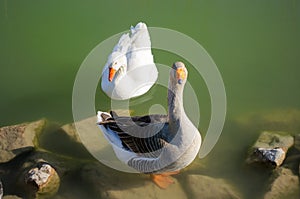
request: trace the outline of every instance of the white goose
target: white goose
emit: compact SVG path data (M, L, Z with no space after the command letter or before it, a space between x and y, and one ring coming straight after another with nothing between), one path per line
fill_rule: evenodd
M156 81L158 76L158 72L153 60L153 56L151 50L151 43L150 38L146 24L139 22L135 27L131 27L130 33L123 34L120 39L118 43L114 48L108 59L103 71L101 85L102 89L107 95L113 99L124 100L142 95L148 91Z
M106 138L112 146L117 157L124 163L140 172L150 174L154 182L161 188L167 188L173 181L169 176L178 173L179 170L187 166L194 160L198 153L201 143L201 137L198 129L194 126L185 113L183 106L183 90L187 76L187 70L182 62L175 62L170 72L169 88L168 93L168 115L153 115L129 117L124 117L118 116L113 112L109 113L98 111L98 125Z

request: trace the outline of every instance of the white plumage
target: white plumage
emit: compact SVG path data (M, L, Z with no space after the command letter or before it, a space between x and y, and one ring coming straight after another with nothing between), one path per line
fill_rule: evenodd
M139 96L147 92L153 85L157 79L158 72L153 60L153 56L151 50L151 43L150 38L146 24L139 22L135 27L131 27L130 32L122 35L118 43L114 48L108 59L103 71L101 85L102 89L107 95L113 99L123 100Z

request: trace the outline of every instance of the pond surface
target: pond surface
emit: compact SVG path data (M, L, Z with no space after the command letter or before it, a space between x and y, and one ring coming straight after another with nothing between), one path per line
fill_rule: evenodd
M218 67L225 85L227 98L227 117L221 137L214 150L203 160L195 161L204 161L208 168L204 171L199 168L199 173L228 179L238 186L247 199L260 194L259 185L264 183L264 176L251 170L244 169L242 164L248 146L252 144L260 130L255 127L245 130L234 122L242 116L251 112L272 111L276 109L300 109L300 94L299 90L300 80L300 3L296 1L232 1L188 1L184 4L180 1L133 1L129 2L81 1L60 1L56 0L36 1L16 1L0 0L0 89L1 93L0 104L0 126L35 120L44 117L62 124L72 122L72 90L77 71L85 58L94 47L112 35L126 30L140 21L146 22L148 26L168 28L184 33L202 45L210 55ZM189 81L195 88L201 112L199 128L204 136L209 124L211 109L210 97L206 86L200 75L196 73L191 64L186 61L189 71ZM130 109L134 110L134 114L147 114L152 104L160 104L166 108L166 89L156 85L145 95L130 101ZM155 62L169 66L176 60L187 61L183 57L158 49L153 49ZM98 88L95 98L96 109L110 110L110 99Z

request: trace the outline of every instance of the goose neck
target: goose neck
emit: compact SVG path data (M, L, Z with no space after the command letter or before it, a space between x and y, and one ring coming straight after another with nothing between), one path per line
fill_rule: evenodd
M183 106L183 85L179 85L171 86L169 84L168 97L168 108L169 122L171 125L175 125L177 126L185 115L185 112Z

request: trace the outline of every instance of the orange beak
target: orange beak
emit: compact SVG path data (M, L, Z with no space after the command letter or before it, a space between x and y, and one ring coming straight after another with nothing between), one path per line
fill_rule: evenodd
M176 71L176 76L179 84L181 84L184 79L186 78L186 74L184 68L178 68Z
M115 75L116 71L115 69L111 68L109 68L109 75L108 79L110 83L113 79Z

